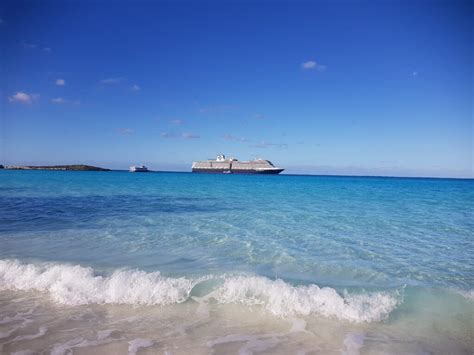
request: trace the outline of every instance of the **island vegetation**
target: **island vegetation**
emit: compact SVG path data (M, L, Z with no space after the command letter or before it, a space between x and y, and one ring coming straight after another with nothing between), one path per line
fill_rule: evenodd
M5 169L18 170L49 170L72 171L110 171L110 169L80 164L75 164L73 165L63 165L41 166L6 166Z

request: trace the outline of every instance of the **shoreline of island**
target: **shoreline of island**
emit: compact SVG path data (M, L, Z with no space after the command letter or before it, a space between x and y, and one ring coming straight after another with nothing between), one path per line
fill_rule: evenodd
M21 166L11 165L3 166L3 169L8 170L43 170L66 171L111 171L111 169L104 168L93 166L81 164L74 164L72 165L63 165L41 166L28 166L30 165Z

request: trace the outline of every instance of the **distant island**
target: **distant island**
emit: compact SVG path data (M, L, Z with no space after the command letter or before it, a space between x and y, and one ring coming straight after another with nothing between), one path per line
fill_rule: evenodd
M4 169L17 170L48 170L71 171L111 171L109 169L98 167L87 165L76 164L74 165L64 165L42 166L5 166Z

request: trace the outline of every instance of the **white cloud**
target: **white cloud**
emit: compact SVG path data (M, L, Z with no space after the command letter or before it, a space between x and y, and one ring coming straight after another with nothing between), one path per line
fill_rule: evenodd
M175 125L183 125L184 123L184 121L180 119L172 119L174 120L170 120L169 123Z
M37 94L29 94L22 92L18 92L8 98L9 102L14 102L24 104L31 104L31 103L39 98L39 95Z
M37 49L42 51L48 53L52 52L52 49L49 47L42 47L36 44L32 43L24 42L25 41L21 42L23 48L31 50L35 50ZM1 26L1 22L0 24Z
M237 140L237 137L234 136L230 134L225 134L223 137L224 139L229 141L233 141Z
M36 46L38 45L34 44L24 42L22 43L24 48L29 49L34 49L38 47Z
M200 108L199 111L201 113L219 113L231 111L233 111L238 107L231 105L215 105L217 106L212 106Z
M130 135L134 133L135 131L133 129L129 128L120 128L116 131L119 131L117 132L123 135Z
M136 84L134 84L131 88L132 91L139 91L141 90L140 86L139 86Z
M65 98L57 97L59 98L55 98L51 99L51 102L57 104L63 104L67 103L67 100L63 99Z
M288 148L288 145L285 143L274 143L263 141L255 145L254 146L254 147L259 148L275 147L279 148L284 149Z
M237 137L230 134L225 134L223 137L223 139L230 141L246 142L250 141L246 138L242 137Z
M311 60L304 62L301 64L301 68L305 70L312 70L323 71L327 68L325 67L327 66L319 64L315 61Z
M269 143L268 143L264 141L263 141L259 143L254 145L254 147L261 148L266 148L271 145L273 144Z
M177 135L173 133L163 132L159 135L163 138L173 138L192 139L199 139L200 137L201 136L196 134L190 133L182 133L181 135Z
M313 61L308 61L303 63L301 64L303 65L301 65L303 69L311 69L315 67L317 63Z
M61 97L59 97L51 99L51 102L55 104L70 104L79 105L80 103L80 101L78 100L73 100L65 99Z
M99 83L103 85L113 85L121 83L123 80L124 82L124 78L118 77L116 78L109 78L100 80Z
M55 83L57 86L64 86L66 84L64 79L57 79Z
M200 135L195 134L191 133L183 133L182 136L182 138L187 139L196 139L200 138Z
M418 76L418 72L416 71L415 70L412 74L412 76Z

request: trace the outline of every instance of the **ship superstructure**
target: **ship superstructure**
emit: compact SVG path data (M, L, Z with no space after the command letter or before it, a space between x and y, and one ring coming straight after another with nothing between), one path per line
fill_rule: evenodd
M142 165L138 166L131 166L129 169L130 172L149 172L148 168L146 166Z
M271 161L263 159L257 159L250 161L240 161L234 158L226 158L224 154L219 154L216 159L210 159L206 161L197 161L192 163L192 172L203 173L220 173L251 174L280 174L284 169L282 168L275 167Z

